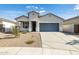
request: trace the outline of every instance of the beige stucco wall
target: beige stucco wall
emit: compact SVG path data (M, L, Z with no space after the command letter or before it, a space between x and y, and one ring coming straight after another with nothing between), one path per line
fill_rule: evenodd
M63 31L66 32L74 33L74 24L70 24L66 25L63 25Z
M77 18L73 18L66 20L68 21L64 21L64 24L79 24L79 17L75 17Z
M45 15L47 16L40 17L39 21L42 22L40 21L44 22L47 22L58 23L62 22L63 20L55 16L51 15Z
M40 15L34 12L30 13L29 12L28 18L29 16L29 21L38 21L38 16Z
M29 22L29 18L25 17L21 17L17 19L17 26L21 27L20 28L20 30L28 30L24 28L23 29L23 24L20 22Z
M2 21L3 27L5 28L5 32L13 31L12 30L12 28L17 24L14 23Z
M29 19L25 17L21 17L17 19L18 23L20 21L29 21Z
M63 31L62 25L64 20L61 19L55 16L51 15L52 16L47 15L43 17L41 17L39 18L38 23L40 23L37 25L40 27L40 25L38 25L41 23L59 23L59 31ZM41 29L39 28L38 27L38 31Z
M63 31L68 32L74 33L74 24L79 24L79 16L77 17L76 17L69 19L65 21L64 20L63 27Z

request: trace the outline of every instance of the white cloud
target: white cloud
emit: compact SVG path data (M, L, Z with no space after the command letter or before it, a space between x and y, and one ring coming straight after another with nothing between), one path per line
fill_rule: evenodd
M44 10L40 10L39 13L43 13L47 11Z
M25 7L29 10L28 11L34 10L40 13L41 14L47 13L46 12L45 8L39 6L35 6L33 5L31 6L27 6Z
M74 10L79 10L79 4L76 4L74 8Z
M34 10L44 10L44 8L43 7L35 6L26 6L27 9Z
M27 9L38 9L40 7L36 6L26 6Z
M47 13L47 11L45 10L37 10L39 11L35 11L41 14L42 15Z
M37 5L36 7L33 7L37 9L38 9Z

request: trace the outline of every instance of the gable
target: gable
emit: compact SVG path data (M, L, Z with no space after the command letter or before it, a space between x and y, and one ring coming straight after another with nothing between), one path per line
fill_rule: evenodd
M61 22L65 21L61 18L52 14L49 14L45 15L39 18L39 21L44 21L47 22L45 21L50 22Z
M29 18L28 18L24 16L21 16L15 19L18 21L29 21Z
M0 22L4 23L2 22L4 22L16 24L16 22L14 21L2 18L0 18Z
M36 11L32 11L28 13L28 16L31 21L36 21L38 19L39 13L35 12Z
M64 24L79 24L79 15L78 17L74 17L64 21Z
M3 26L3 27L8 28L10 28L16 25L16 24L9 22L4 21L2 22Z

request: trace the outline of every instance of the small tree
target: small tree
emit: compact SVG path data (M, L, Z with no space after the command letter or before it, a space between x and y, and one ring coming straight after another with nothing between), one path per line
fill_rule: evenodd
M20 33L19 32L19 28L16 26L14 26L12 32L15 36L16 37L18 37Z

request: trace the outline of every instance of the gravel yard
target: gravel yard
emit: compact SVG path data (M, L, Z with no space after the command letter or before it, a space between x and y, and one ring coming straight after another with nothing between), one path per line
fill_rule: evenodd
M9 39L5 37L8 36L14 36L10 34L6 34L0 33L0 40L0 47L42 47L42 42L41 41L40 34L39 33L31 32L33 33L29 32L25 34L20 34L20 36L16 38L9 38ZM29 40L33 40L33 43L31 44L26 44L27 40L28 42ZM1 38L5 38L3 39L1 39Z

